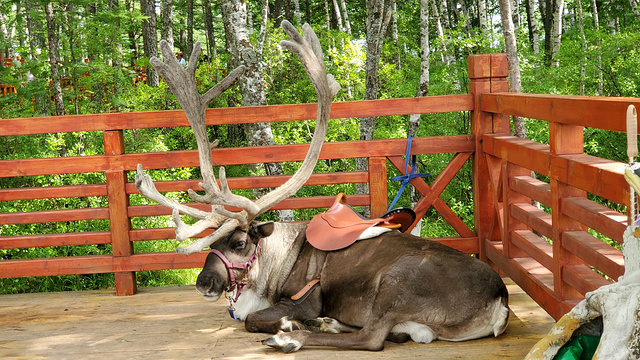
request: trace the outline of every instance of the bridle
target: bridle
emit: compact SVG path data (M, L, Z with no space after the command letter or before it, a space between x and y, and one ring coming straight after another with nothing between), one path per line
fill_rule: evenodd
M211 249L209 252L219 257L222 262L224 263L229 275L229 287L225 291L230 294L236 291L235 296L227 296L232 304L237 301L243 288L247 285L246 278L246 271L243 280L237 281L234 275L233 270L247 270L257 258L259 253L262 247L258 244L253 254L246 263L236 263L229 261L223 253L216 249Z

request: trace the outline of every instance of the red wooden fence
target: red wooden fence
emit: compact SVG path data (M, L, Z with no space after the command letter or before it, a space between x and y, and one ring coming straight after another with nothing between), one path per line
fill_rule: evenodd
M586 198L587 193L627 206L629 191L622 174L625 164L583 155L582 126L624 132L624 113L629 103L640 107L640 99L574 97L508 93L506 57L502 54L472 56L469 60L470 94L431 97L333 103L331 115L333 119L427 113L471 111L471 134L413 139L412 154L454 153L453 159L429 185L422 178L411 181L423 196L415 208L421 216L433 206L460 236L438 240L469 253L479 253L482 258L512 278L555 318L561 316L587 292L611 281L590 269L593 267L614 280L624 271L621 252L593 235L601 234L620 244L627 217ZM0 201L92 196L107 196L109 207L0 214L0 225L109 219L111 231L38 235L0 236L0 249L89 244L112 244L113 255L12 260L0 260L0 277L42 276L114 272L117 294L135 293L135 271L201 267L206 252L185 256L174 253L133 253L132 242L174 238L173 229L131 229L131 218L171 214L169 209L156 205L129 205L129 195L138 192L125 175L141 163L146 170L199 166L197 152L180 150L157 153L136 153L124 147L123 129L189 126L182 111L87 115L0 120L0 136L85 131L102 131L104 139L104 155L0 161L0 178L54 174L104 172L106 184L34 188L0 189ZM320 159L369 158L369 172L316 173L306 185L322 185L366 182L370 184L370 195L349 195L351 205L370 205L374 215L385 212L388 200L387 177L389 164L404 172L405 138L367 141L327 142L323 148ZM207 109L207 124L235 124L266 121L297 121L315 118L316 104ZM270 162L302 161L306 152L307 144L252 148L213 149L216 166ZM470 158L473 166L474 229L470 229L439 196L458 171ZM549 121L550 144L542 144L509 136L509 114ZM311 198L289 198L273 209L321 208L330 206L335 194ZM230 178L232 189L271 187L283 183L289 176ZM157 182L160 192L178 192L197 187L198 180ZM540 202L544 210L531 205L531 199ZM532 171L541 176L545 181L530 176Z

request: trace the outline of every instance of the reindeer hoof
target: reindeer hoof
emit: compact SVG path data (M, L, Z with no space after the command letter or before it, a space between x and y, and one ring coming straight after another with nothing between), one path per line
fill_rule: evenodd
M280 330L277 334L262 341L262 344L284 351L285 353L289 353L297 351L302 347L302 343L286 333Z

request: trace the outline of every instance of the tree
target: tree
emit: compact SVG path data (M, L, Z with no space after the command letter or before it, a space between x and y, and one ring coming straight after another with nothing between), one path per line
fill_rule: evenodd
M564 6L563 0L540 0L540 8L545 30L545 58L547 64L556 67L560 64L557 55L560 49L562 30L562 17Z
M155 0L140 0L141 12L146 18L142 22L143 45L145 57L150 58L153 56L157 56L157 49L158 43L156 29L156 25ZM156 70L151 66L146 66L145 68L147 85L154 87L158 86L159 79Z
M377 99L380 88L379 69L379 64L385 35L390 22L393 5L394 0L366 0L366 45L367 51L365 69L365 93L364 100L370 100ZM372 140L374 137L375 125L375 117L365 117L360 119L360 140ZM365 171L368 167L367 159L358 159L356 163L356 169L359 171ZM368 192L367 184L357 184L357 193L363 193Z
M162 17L162 23L161 38L167 41L173 49L174 44L173 33L173 0L162 0L162 9L161 13Z
M420 76L419 85L416 97L428 96L429 92L430 60L429 22L429 0L421 0L420 11ZM407 137L415 137L420 123L420 114L410 114L407 130ZM419 199L419 194L413 186L411 188L411 207L414 208ZM413 234L420 235L422 220L416 226L412 232Z
M246 21L246 5L244 0L221 0L222 15L225 26L226 36L233 45L235 61L240 65L244 65L245 71L239 82L242 95L242 106L266 105L266 98L264 90L264 82L262 64L262 60L258 55L248 37ZM255 123L246 125L245 132L249 146L275 145L270 123ZM267 175L283 175L284 171L279 163L265 163L264 167ZM294 221L292 211L279 211L280 221ZM256 47L262 48L262 43Z
M521 92L521 81L520 70L516 40L514 25L512 21L511 6L510 0L500 0L500 4L501 18L506 50L507 58L509 66L509 74L510 92ZM517 137L527 138L526 129L523 118L514 115L513 119L514 129Z
M347 34L349 34L349 36L352 36L351 26L348 15L346 4L346 0L340 0L340 4L342 12L342 14L344 18L344 22Z
M486 4L486 0L478 0L477 5L478 3L478 21L479 27L483 36L487 35L488 28L487 13Z
M537 23L536 19L535 14L534 0L525 0L525 6L527 14L528 31L531 50L532 50L534 54L539 54L539 36Z
M596 31L597 56L598 78L598 90L597 95L603 96L603 81L602 60L601 55L602 51L601 44L601 40L599 32L600 29L599 24L598 10L596 0L591 0L593 16L594 27Z
M65 114L61 82L61 77L59 71L60 55L58 49L59 48L58 31L52 2L48 2L44 5L47 27L49 55L49 61L51 69L51 87L53 91L55 107L55 113L60 116Z
M217 58L216 39L214 31L213 22L212 9L211 4L211 0L203 0L203 9L204 21L207 43L207 53L210 58Z
M194 0L187 0L187 39L185 49L187 54L192 54L193 47L194 41L193 34L194 36ZM197 61L197 59L188 59L191 61Z
M581 0L576 0L576 9L578 17L578 28L580 36L582 43L582 61L580 81L580 95L585 95L585 82L587 62L587 42L584 31L584 24L582 6Z

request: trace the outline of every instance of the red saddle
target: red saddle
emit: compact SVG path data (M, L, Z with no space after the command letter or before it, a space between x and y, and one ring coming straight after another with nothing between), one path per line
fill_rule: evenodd
M306 230L307 241L313 246L319 250L330 251L342 249L347 247L354 243L367 229L374 227L378 227L398 230L404 232L408 229L414 221L416 216L413 210L405 208L394 209L375 219L368 219L364 217L347 204L346 195L342 193L338 194L334 203L326 212L316 215L310 222Z

